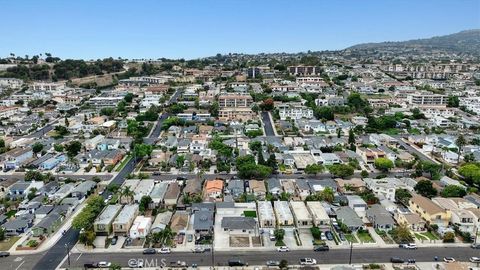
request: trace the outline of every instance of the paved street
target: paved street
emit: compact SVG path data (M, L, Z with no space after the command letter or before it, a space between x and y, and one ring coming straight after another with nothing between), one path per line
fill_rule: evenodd
M276 136L275 131L274 133L274 128L269 115L269 112L261 112L262 121L264 124L265 136Z
M148 255L144 255L138 252L112 253L94 253L72 254L71 259L72 266L81 267L85 263L96 262L102 260L108 260L113 263L117 263L123 266L128 266L128 260L133 259L156 260L159 267L162 259L170 266L170 262L185 261L189 264L195 263L201 266L207 266L212 265L212 259L215 265L225 265L229 259L239 259L251 265L264 265L267 260L280 260L285 259L291 264L297 264L300 258L310 257L314 258L321 264L347 264L349 260L350 249L337 249L326 252L300 251L293 251L285 253L279 253L275 251L257 251L215 252L213 257L211 253L200 254L185 252L181 252L168 254ZM400 257L404 259L414 259L419 262L425 262L432 261L435 256L442 258L446 256L452 256L458 260L465 261L470 257L475 255L479 252L467 247L440 247L438 248L420 248L417 250L410 250L395 248L363 248L353 249L352 258L352 263L361 263L388 262L392 256ZM65 262L63 268L69 265Z
M53 125L58 122L58 119L50 123L45 126L37 131L28 135L24 136L24 138L39 138L43 136L45 134L52 130L54 127Z

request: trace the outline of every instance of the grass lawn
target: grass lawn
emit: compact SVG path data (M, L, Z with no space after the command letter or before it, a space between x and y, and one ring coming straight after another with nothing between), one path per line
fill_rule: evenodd
M420 240L428 240L428 237L425 236L419 233L415 233L415 237Z
M424 236L431 240L439 240L439 239L436 235L431 232L428 232L428 231L424 233L420 233Z
M358 243L358 241L356 237L352 234L345 234L345 238L348 239L346 240L352 243Z
M8 240L4 241L0 241L0 251L6 251L10 249L10 248L21 238L17 236L13 237L10 237Z
M127 161L131 161L129 160L133 158L131 157L133 156L129 155L123 159L121 163L117 168L115 171L118 172L122 170L124 166L129 162Z
M245 210L244 212L244 216L247 217L251 217L256 218L257 216L256 211L250 211L252 210L248 211L250 210Z
M362 243L375 243L375 242L371 236L368 232L358 232L357 235L359 239Z

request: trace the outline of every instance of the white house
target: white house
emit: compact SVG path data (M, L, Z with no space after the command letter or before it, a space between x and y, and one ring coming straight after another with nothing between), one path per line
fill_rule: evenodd
M134 221L130 229L129 234L130 238L136 239L139 238L143 238L147 236L149 232L152 222L152 218L150 217L141 216L137 216Z

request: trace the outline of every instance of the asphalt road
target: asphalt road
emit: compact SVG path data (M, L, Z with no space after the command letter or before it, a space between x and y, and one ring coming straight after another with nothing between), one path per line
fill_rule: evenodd
M261 112L262 122L264 123L265 135L268 136L275 136L274 128L272 124L271 119L268 112Z
M103 180L107 180L112 178L111 174L100 175L90 174L86 175L72 174L53 174L57 179L62 177L66 178L77 179L82 179L89 180L93 178L94 177L98 177ZM24 177L25 173L17 172L16 172L12 174L4 174L0 173L0 178L18 180L24 179Z
M24 136L24 138L38 138L42 137L42 136L50 131L54 128L53 125L54 124L59 121L58 120L58 119L50 123L45 126L37 131L34 132L28 135Z
M398 143L403 147L410 153L413 153L417 155L422 161L426 161L431 162L438 163L437 161L427 156L423 153L419 151L407 143L402 140L402 136L398 135L394 136L393 137L397 139Z
M67 253L78 240L79 231L72 228L70 228L62 238L44 254L44 256L34 265L33 269L55 269L61 262ZM121 186L125 180L125 177L133 171L140 160L140 158L131 158L119 173L114 177L110 183L110 185L115 184ZM154 139L146 143L153 144L160 133L159 131L155 130L151 133L149 139ZM157 123L157 127L161 127L163 120L167 118L168 116L162 114L159 118ZM107 191L102 194L105 199L111 193Z
M283 259L287 260L289 264L299 264L299 259L308 257L316 259L319 264L349 264L350 249L335 249L327 252L299 251L293 251L285 253L281 253L274 251L255 251L215 252L213 257L211 253L204 253L174 252L170 254L144 255L138 252L108 253L96 253L72 254L71 266L77 267L81 267L86 263L90 263L105 260L127 267L129 260L136 260L143 259L144 261L153 262L155 266L161 266L162 262L169 266L173 262L180 261L184 261L189 265L195 263L200 266L211 266L213 261L216 266L226 265L229 259L239 259L250 265L265 265L266 261L271 260L275 260L279 261ZM426 262L433 261L435 256L442 258L447 256L455 258L460 261L466 261L473 256L478 256L478 251L467 247L440 247L436 248L420 248L417 250L410 250L395 248L363 248L353 249L352 254L352 263L388 263L391 257L399 257L405 259L414 259L418 262ZM69 263L65 262L63 267L67 267Z

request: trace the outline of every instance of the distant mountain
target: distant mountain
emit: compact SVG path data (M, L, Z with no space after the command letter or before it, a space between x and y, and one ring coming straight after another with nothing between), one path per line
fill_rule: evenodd
M357 51L367 51L376 50L380 51L401 50L405 50L409 51L413 50L420 51L431 51L436 50L451 53L461 54L480 55L480 29L475 29L473 30L468 30L448 35L434 37L430 38L396 42L366 43L353 46L346 49L346 50Z

